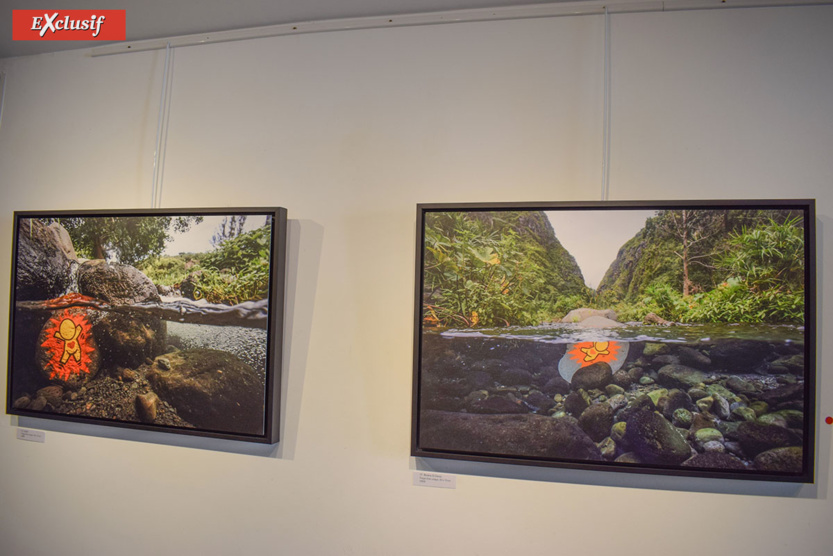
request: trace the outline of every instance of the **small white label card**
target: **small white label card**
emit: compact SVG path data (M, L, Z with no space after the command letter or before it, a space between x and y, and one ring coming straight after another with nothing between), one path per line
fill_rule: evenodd
M419 486L452 489L456 489L456 476L438 473L421 471L415 471L413 474L413 486Z
M28 429L24 428L17 428L17 439L22 440L34 442L45 443L45 431Z

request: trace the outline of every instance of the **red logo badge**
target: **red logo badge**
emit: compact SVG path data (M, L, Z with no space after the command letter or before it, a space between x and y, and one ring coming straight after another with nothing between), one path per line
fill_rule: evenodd
M126 39L126 10L13 10L13 40L87 40L117 41Z

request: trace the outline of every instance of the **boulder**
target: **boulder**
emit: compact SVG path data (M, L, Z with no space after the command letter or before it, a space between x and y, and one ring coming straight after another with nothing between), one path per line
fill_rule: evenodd
M582 430L592 439L596 442L601 442L604 438L609 436L613 422L613 411L609 404L605 403L599 403L590 406L582 412L579 418L578 423Z
M577 323L580 327L587 328L601 329L604 328L613 328L624 327L625 325L614 320L599 316L591 316Z
M167 349L166 335L167 323L157 317L146 315L130 315L115 313L108 313L95 325L93 330L99 344L102 360L105 366L139 367L145 361L163 353Z
M37 367L41 371L42 377L51 382L75 391L98 374L100 363L100 357L92 323L99 318L98 311L79 308L72 308L59 311L54 311L43 327L36 343L35 356Z
M78 283L79 289L82 294L102 300L113 305L126 305L149 302L159 302L160 298L156 288L152 281L139 270L129 265L113 263L108 263L102 260L91 260L80 265L78 272Z
M202 349L190 349L167 354L165 358L169 364L170 370L163 370L156 362L146 375L153 389L160 398L173 406L181 417L197 427L214 431L244 434L262 434L265 414L264 406L265 398L264 387L255 371L232 354L218 350Z
M756 340L734 339L727 339L718 342L711 347L709 357L715 367L731 373L743 373L752 371L761 364L770 350L766 342Z
M679 346L676 351L681 363L685 365L701 369L708 369L711 364L710 358L702 353L698 350L687 346Z
M35 219L19 219L18 238L15 263L15 297L17 301L32 300L44 300L57 297L65 293L71 282L72 266L77 263L72 245L66 230L58 224L47 225Z
M758 454L754 459L754 465L756 469L763 471L779 472L797 474L803 472L803 451L801 447L784 447L769 450Z
M566 323L579 323L591 317L601 317L613 321L617 321L617 314L611 309L606 310L586 308L579 308L571 311L563 318L561 322Z
M684 467L695 468L704 468L722 470L743 470L747 469L744 463L734 456L720 452L705 452L707 453L698 454L680 464Z
M612 382L612 371L610 365L605 362L598 362L578 369L572 376L571 384L574 389L603 389Z
M525 457L537 457L593 461L602 461L602 455L597 446L578 425L567 419L557 419L536 415L481 415L429 410L422 412L420 424L419 441L421 447L425 449L450 450L486 454L510 454Z
M631 414L627 421L625 439L628 444L643 462L651 464L678 465L691 457L691 449L683 437L672 424L659 414L651 411L638 411Z
M745 453L748 457L753 458L763 452L777 448L793 446L800 446L802 442L800 437L790 430L776 425L766 424L758 422L741 422L736 431L737 439Z
M488 414L513 414L528 413L529 411L526 406L502 396L492 396L487 399L478 401L472 404L472 412Z
M673 364L663 366L659 371L658 376L658 382L668 388L674 388L686 390L703 382L709 376L705 373L693 368L682 365Z

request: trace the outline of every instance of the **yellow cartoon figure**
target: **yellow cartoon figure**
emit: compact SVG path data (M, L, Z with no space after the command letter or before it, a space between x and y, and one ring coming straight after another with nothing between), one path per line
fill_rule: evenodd
M610 353L608 348L609 346L609 342L594 342L591 347L581 348L579 349L585 354L584 361L588 362L594 360L601 355L607 355Z
M61 363L65 364L71 356L79 363L81 359L81 351L77 340L82 332L82 326L76 324L71 320L67 318L60 323L59 330L53 335L57 338L64 341L63 353L61 359Z

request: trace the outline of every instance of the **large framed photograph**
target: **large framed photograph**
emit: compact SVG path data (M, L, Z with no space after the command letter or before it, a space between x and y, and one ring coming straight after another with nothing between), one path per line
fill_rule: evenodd
M740 479L814 482L815 310L814 200L755 200L751 201L700 201L418 205L412 451L413 456L612 471Z
M286 245L286 210L282 208L243 208L235 209L15 212L14 226L7 410L9 414L265 443L278 442Z

